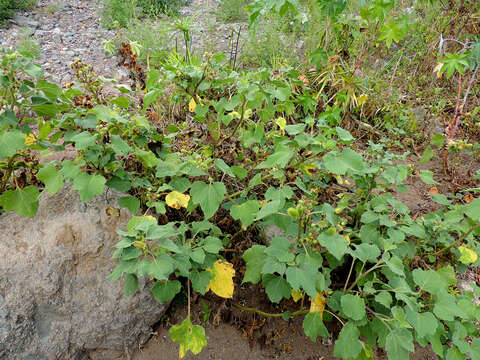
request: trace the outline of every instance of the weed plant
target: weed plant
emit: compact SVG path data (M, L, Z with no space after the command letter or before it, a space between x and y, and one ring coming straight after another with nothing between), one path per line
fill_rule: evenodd
M244 22L248 20L248 16L247 7L250 2L249 0L220 0L217 4L216 15L217 21L225 23L233 23Z

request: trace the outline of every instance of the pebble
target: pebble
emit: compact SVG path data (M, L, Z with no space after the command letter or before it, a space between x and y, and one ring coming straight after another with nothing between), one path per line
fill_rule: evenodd
M0 28L0 46L7 48L14 48L17 41L25 37L24 32L25 28L29 28L35 39L41 48L41 62L47 73L51 75L49 79L57 82L61 85L72 80L73 73L68 64L75 58L79 58L86 63L91 64L97 74L106 77L110 77L118 72L112 66L112 59L105 54L102 43L102 39L112 39L115 35L115 31L108 31L100 26L100 16L98 12L101 0L91 0L87 3L83 0L62 0L60 8L58 0L38 0L36 9L18 12L6 28ZM54 6L58 9L52 13L47 12L46 9Z

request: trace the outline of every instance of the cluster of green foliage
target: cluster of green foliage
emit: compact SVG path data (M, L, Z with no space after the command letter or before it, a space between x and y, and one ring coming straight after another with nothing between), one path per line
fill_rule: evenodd
M35 5L36 1L34 0L0 0L0 26L4 25L7 20L11 18L14 14L16 10L22 10L26 9Z
M441 359L480 358L479 328L480 308L472 302L480 293L480 288L472 281L471 292L459 290L457 279L470 265L480 265L480 198L462 205L459 194L431 195L439 210L416 217L392 193L409 191L405 183L416 175L427 184L435 185L434 173L403 164L406 156L388 152L389 139L375 143L366 141L361 152L353 135L343 127L346 118L364 114L369 84L357 74L373 42L384 43L388 50L407 36L412 22L396 13L393 1L371 1L358 9L365 45L352 55L351 65L337 60L329 47L314 46L309 53L307 68L314 68L314 75L307 78L301 70L290 66L264 67L250 71L238 69L222 52L199 57L191 49L189 22L178 19L173 28L184 36L184 49L161 50L146 74L141 102L136 98L140 89L128 90L119 86L122 95L109 98L102 96L102 84L86 65L75 63L78 84L64 89L44 80L42 69L17 52L2 55L0 70L0 211L15 211L23 216L35 216L41 192L53 194L70 182L85 202L109 188L126 193L117 205L133 213L112 256L120 261L110 277L113 281L124 277L125 295L136 293L140 276L154 282L152 292L157 302L166 303L184 290L190 302L191 290L204 295L208 290L225 299L235 294L234 270L229 255L244 234L257 234L271 224L283 230L283 235L268 242L260 239L242 254L246 269L241 282L262 285L271 303L303 298L297 311L281 313L284 319L304 315L303 328L310 339L332 337L330 323L338 322L342 328L335 340L334 355L344 359L372 359L375 345L385 349L390 360L406 360L416 344L430 346ZM280 18L300 19L308 30L309 5L330 21L330 28L321 35L336 44L335 51L349 44L348 32L359 27L341 15L349 5L342 1L257 0L250 5L252 26L272 11ZM478 43L473 37L462 50L439 56L437 71L451 79L469 74L473 79L479 66ZM205 329L192 323L190 312L184 322L169 329L171 338L180 343L180 358L189 351L198 354L206 344ZM40 162L38 158L63 149L73 145L79 156L74 160ZM451 136L435 135L431 146L459 148ZM433 147L427 147L421 162L428 162L433 156ZM145 52L144 44L131 43L132 52ZM234 225L224 227L225 218ZM302 307L310 301L310 309Z
M126 28L130 22L144 15L156 17L157 16L164 13L173 14L177 13L180 7L186 5L188 0L104 0L102 15L102 25L108 29Z

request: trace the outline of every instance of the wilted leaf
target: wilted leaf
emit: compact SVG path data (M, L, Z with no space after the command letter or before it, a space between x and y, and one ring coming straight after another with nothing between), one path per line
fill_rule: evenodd
M311 300L310 313L319 312L323 318L323 314L327 300L327 298L321 293L317 292L316 298L314 299L310 298Z

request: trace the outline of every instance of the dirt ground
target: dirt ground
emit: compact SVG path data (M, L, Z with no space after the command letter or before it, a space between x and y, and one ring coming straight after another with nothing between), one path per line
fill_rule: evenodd
M326 341L318 338L316 344L304 335L302 327L302 318L297 318L290 322L282 319L276 319L268 318L260 329L253 330L254 341L249 340L248 328L240 328L233 318L230 323L222 322L217 326L211 323L205 325L207 341L207 345L200 354L195 356L190 353L185 356L184 360L262 360L266 359L287 360L327 360L340 359L333 356L334 347L329 340ZM133 360L170 360L178 359L178 344L171 341L168 332L168 327L160 326L152 337L144 347L139 348L131 358ZM439 358L429 349L417 347L415 353L411 354L410 360L435 360ZM186 310L181 309L174 314L170 321L181 321L185 318ZM374 360L387 360L386 354L382 350L377 350L374 356ZM203 310L200 306L192 317L203 317ZM263 320L258 317L253 320L262 324Z

